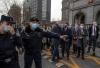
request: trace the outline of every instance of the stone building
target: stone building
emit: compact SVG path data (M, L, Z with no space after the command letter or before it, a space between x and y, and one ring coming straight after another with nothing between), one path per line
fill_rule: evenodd
M25 0L23 6L23 14L24 20L27 20L31 17L36 17L43 22L49 22L50 20L51 15L50 17L51 13L51 0Z
M71 24L78 23L90 24L94 21L96 21L99 25L100 23L100 0L63 0L62 3L62 20L66 22L73 23Z
M66 24L66 22L74 25L76 23L82 23L87 25L87 27L92 24L93 21L96 21L100 28L100 0L63 0L62 3L62 22L63 20ZM100 45L100 37L99 35L98 44L100 47L99 43Z
M31 2L28 2L32 0L24 0L23 7L23 21L28 21L31 16L30 7L29 3Z

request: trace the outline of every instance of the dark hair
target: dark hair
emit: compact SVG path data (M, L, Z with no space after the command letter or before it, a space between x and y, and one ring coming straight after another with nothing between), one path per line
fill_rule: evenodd
M35 17L31 17L30 19L31 23L33 21L35 21L39 22L39 19Z
M13 19L13 17L9 16L2 15L1 18L1 22L6 21L10 24L14 24L15 23Z
M3 15L1 17L1 22L6 21L7 21L7 16Z

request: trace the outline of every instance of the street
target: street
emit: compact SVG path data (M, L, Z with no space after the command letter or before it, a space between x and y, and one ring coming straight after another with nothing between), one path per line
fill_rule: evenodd
M58 68L53 64L52 64L45 59L42 59L42 62L43 68ZM20 67L23 68L24 68L24 65L23 56L20 56L19 61L20 59L19 63L20 61ZM34 63L33 64L32 68L35 68Z
M48 68L100 68L100 0L0 0L0 49L0 68ZM41 62L42 59L42 64ZM25 67L24 66L25 63Z
M51 56L50 51L43 51L42 56L43 60L42 58L42 64L43 68L100 68L100 49L98 48L97 47L96 52L97 57L93 57L93 56L87 54L85 57L85 60L80 59L82 58L77 58L73 55L71 55L69 60L65 59L67 58L62 59L57 62L54 62L56 63L49 61L51 60ZM23 56L19 56L20 58L19 57L20 62L19 60L21 68L24 68L24 65ZM33 64L32 68L35 68L34 61Z

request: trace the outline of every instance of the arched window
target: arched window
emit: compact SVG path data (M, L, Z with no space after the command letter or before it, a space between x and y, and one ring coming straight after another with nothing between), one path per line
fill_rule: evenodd
M85 17L84 13L80 12L78 13L74 16L74 23L80 23L85 24Z
M96 20L97 24L100 24L100 10L96 15Z

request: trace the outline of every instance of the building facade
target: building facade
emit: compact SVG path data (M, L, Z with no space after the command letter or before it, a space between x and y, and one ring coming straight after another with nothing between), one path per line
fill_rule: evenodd
M23 14L24 20L28 20L28 18L32 17L36 17L43 22L49 22L51 17L50 14L51 16L51 0L25 0L23 6L23 10L24 8Z
M66 22L73 23L71 24L79 23L90 24L94 21L96 21L99 25L100 23L100 0L63 0L62 5L62 20Z
M68 0L63 0L62 3L62 21L65 21L67 23L69 19L69 6L70 2L69 4Z
M24 0L23 7L23 21L28 21L31 16L30 7L29 3L30 3L31 0Z
M100 28L100 0L63 0L62 5L62 21L64 21L66 23L67 22L74 25L76 23L82 23L87 25L87 28L89 24L90 26L94 20L95 21L97 22L97 25L98 23ZM100 45L100 37L99 35L98 44L100 47L99 43Z

